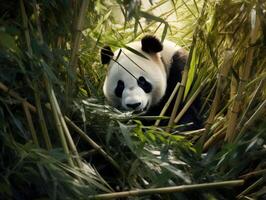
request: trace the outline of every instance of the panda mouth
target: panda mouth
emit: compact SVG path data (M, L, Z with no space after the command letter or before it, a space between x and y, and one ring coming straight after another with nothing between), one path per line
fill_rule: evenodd
M143 109L133 111L134 114L138 114L142 115L146 113L148 109L149 103L148 101L144 108L141 108Z

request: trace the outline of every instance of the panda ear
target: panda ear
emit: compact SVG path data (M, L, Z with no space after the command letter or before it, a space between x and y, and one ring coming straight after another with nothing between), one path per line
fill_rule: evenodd
M101 60L102 64L108 64L113 56L114 56L114 54L111 49L110 46L104 46L101 50Z
M147 53L156 53L162 51L163 47L162 43L154 36L150 35L146 35L146 36L142 38L141 42L142 46L142 50Z

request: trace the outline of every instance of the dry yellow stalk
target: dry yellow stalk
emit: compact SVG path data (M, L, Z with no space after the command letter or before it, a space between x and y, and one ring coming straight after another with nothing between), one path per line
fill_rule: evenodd
M32 136L33 141L36 146L39 146L39 144L36 132L32 119L28 106L25 100L22 103L23 108L25 113L29 128L30 131Z
M204 80L201 84L193 94L192 96L186 104L182 109L175 119L174 122L174 123L178 123L179 121L188 109L192 104L197 97L198 95L201 91L207 82L209 80Z
M30 37L28 26L28 17L27 17L25 8L23 0L20 0L20 4L22 19L23 26L26 42L28 50L30 55L32 56L32 50L31 46Z
M203 147L203 151L205 151L209 149L213 144L220 140L224 138L225 134L226 127L223 127L223 128L218 131L218 132L213 134L205 143Z
M26 101L27 102L24 102L26 100L23 98L15 92L9 88L4 84L1 81L0 83L0 89L5 92L9 95L20 101L25 103L29 109L34 112L36 112L36 108L32 105Z
M96 143L85 133L75 124L71 121L68 117L64 116L65 121L69 124L68 125L72 127L82 138L86 141L98 152L104 157L111 163L112 163L115 168L119 171L121 171L119 166L117 164L113 159L113 158L106 153L100 146Z
M45 83L49 99L50 103L51 103L51 107L55 122L55 123L60 139L62 145L65 153L66 155L70 166L75 167L74 163L69 150L65 136L63 126L58 115L57 104L56 106L55 100L53 94L53 90L50 84L48 78L47 80L47 76L44 80L45 80Z
M178 82L175 87L171 95L167 101L161 112L159 116L161 117L164 116L164 115L172 101L178 90L180 85L180 82ZM156 119L155 126L158 126L161 120L162 119L158 119L157 121Z
M207 132L209 132L210 127L213 123L216 115L217 113L218 107L219 107L222 94L227 84L227 77L231 66L231 62L233 57L233 51L231 50L226 50L224 53L224 59L223 63L220 68L220 71L218 75L217 86L214 99L210 109L210 113L208 117L207 122L205 127Z
M225 187L230 187L239 186L244 184L244 180L234 180L230 181L226 181L213 183L205 183L190 185L185 185L166 187L158 188L142 189L130 190L132 191L117 192L105 194L93 195L89 196L88 199L101 200L111 199L115 199L124 197L141 196L154 194L173 193L190 191L197 190L202 190L218 188Z
M266 112L266 100L264 100L259 107L249 119L250 120L247 120L245 124L243 126L239 134L239 136L249 128L253 123L253 122L261 116L265 116Z
M87 9L89 4L89 0L83 0L81 6L79 13L78 19L74 21L76 22L73 44L72 42L72 49L71 56L69 65L70 71L75 78L76 74L76 67L78 59L78 52L82 36L82 30ZM72 92L73 81L72 80L70 77L70 75L69 74L67 78L66 91L66 96L67 102L69 96Z
M47 149L50 150L52 149L52 145L51 141L46 124L46 123L43 112L42 108L41 103L40 93L38 91L38 87L36 83L34 83L34 88L35 102L37 109L39 120L40 125L43 136Z
M245 86L250 74L251 68L253 62L254 52L255 50L253 46L249 46L246 57L245 63L244 65L240 67L239 74L240 79L239 84L237 89L237 93L232 105L231 110L230 112L229 110L228 121L228 126L227 128L225 140L229 142L233 142L234 138L235 138L237 133L235 132L237 125L238 116L240 112L243 99L243 94ZM256 10L252 8L251 15L251 24L250 41L250 45L254 44L257 38L259 30L259 25L258 18L256 15Z
M64 132L66 140L67 140L70 150L71 148L71 153L73 153L75 159L78 165L82 170L83 168L82 162L81 160L75 145L71 136L68 128L65 121L64 116L63 116L57 100L57 99L53 90L51 90L52 99L53 99L55 105L56 111L58 116Z

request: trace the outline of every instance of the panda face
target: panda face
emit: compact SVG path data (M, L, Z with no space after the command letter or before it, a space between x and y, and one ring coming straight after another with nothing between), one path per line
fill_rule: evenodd
M115 93L116 97L121 98L121 102L122 108L126 110L143 111L147 110L151 101L150 97L151 97L150 93L152 92L152 84L146 80L143 76L140 76L136 81L136 79L129 81L128 82L129 78L124 81L122 80L118 80L117 85L115 89Z
M118 59L117 62L111 62L109 67L109 71L104 84L104 92L105 96L110 104L116 107L121 110L141 112L146 111L153 105L157 103L163 95L165 91L166 85L166 75L162 75L160 69L155 67L155 70L152 70L150 66L154 67L155 63L151 60L136 60L136 57L134 61L139 63L137 67L132 61L121 57L121 59ZM145 71L141 69L138 66L145 66L146 63ZM147 69L151 70L149 73ZM124 67L122 69L121 65ZM116 63L119 62L119 64Z
M104 53L112 58L109 63L107 76L106 76L103 88L104 94L108 102L108 103L121 110L140 112L144 112L148 110L152 106L157 104L161 99L164 95L166 88L166 84L167 76L165 71L164 66L160 58L160 54L156 52L152 52L150 49L143 51L141 42L134 42L127 45L140 53L145 56L145 58L134 53L128 50L123 48L118 50L113 54L109 52Z

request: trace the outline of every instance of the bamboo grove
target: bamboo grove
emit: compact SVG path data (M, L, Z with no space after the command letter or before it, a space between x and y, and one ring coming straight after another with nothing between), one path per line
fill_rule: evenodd
M262 0L241 1L237 0L221 0L217 1L199 0L160 0L156 1L92 0L28 0L9 1L2 0L0 10L0 149L0 199L192 199L256 199L261 200L266 198L265 174L266 170L266 86L266 3ZM189 56L182 78L182 82L177 84L170 98L159 116L139 116L121 112L105 104L102 89L106 68L100 62L100 48L109 43L114 49L122 46L128 42L140 38L147 33L156 35L162 39L170 39L188 50ZM191 131L177 131L180 126L179 121L200 93L202 104L198 115L203 117L204 121L202 129ZM174 109L166 127L161 125L166 109L176 96ZM153 126L145 126L140 122L144 119L152 118L157 120Z

